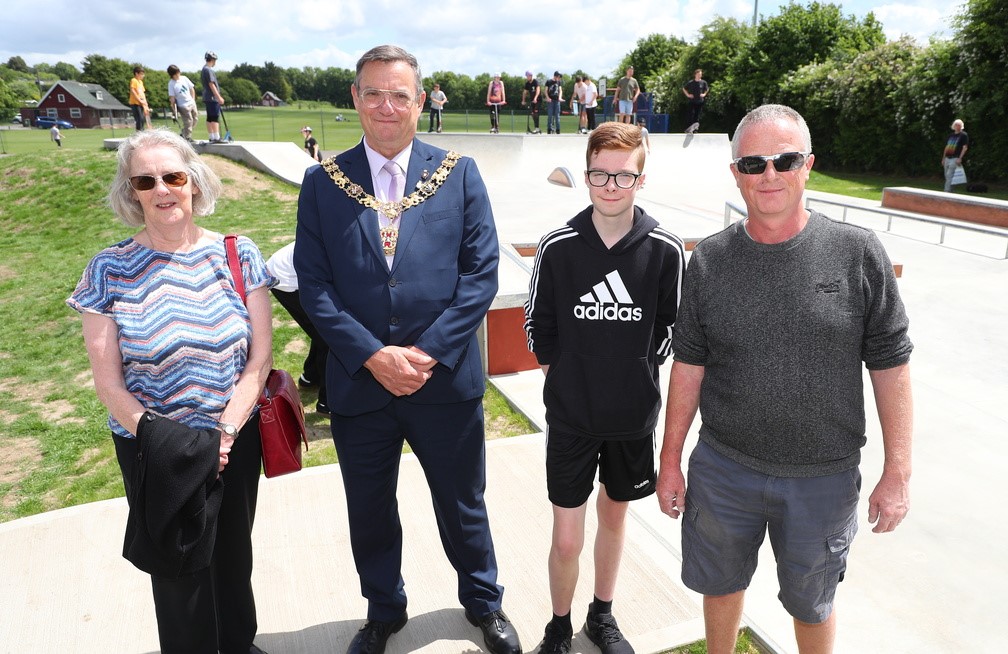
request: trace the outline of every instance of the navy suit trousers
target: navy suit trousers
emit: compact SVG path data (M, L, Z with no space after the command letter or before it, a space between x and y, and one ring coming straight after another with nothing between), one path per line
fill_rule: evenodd
M497 566L484 498L485 484L485 451L482 398L455 403L422 405L397 397L380 410L353 417L332 415L332 431L345 487L352 547L363 596L369 601L368 619L390 621L399 617L408 605L401 570L403 540L396 491L403 440L409 443L424 472L429 485L441 540L447 557L458 574L458 597L461 604L477 616L500 609L503 590L497 583Z

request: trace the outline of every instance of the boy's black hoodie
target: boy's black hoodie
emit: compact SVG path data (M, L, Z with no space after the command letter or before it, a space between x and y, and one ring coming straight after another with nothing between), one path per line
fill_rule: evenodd
M541 365L550 365L543 390L547 422L552 432L610 440L629 440L650 436L655 428L661 404L658 367L669 354L685 265L684 249L681 239L658 226L658 222L635 205L633 225L628 233L609 250L603 243L592 222L591 205L568 222L566 226L545 235L539 243L525 309L528 345Z

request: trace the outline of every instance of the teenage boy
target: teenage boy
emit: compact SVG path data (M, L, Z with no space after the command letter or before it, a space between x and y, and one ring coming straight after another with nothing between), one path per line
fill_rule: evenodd
M553 537L548 565L553 617L546 627L539 654L565 654L570 651L572 634L571 609L578 576L578 560L583 544L587 502L593 490L596 468L599 475L595 548L594 600L589 607L583 631L606 654L631 654L634 650L623 636L611 611L624 539L625 518L629 502L655 493L654 433L661 402L658 366L669 355L685 262L683 243L633 202L644 181L645 150L640 129L634 125L608 121L594 130L588 140L585 178L592 204L562 227L544 236L539 244L525 310L528 344L546 375L544 395L548 428L546 464L548 492L553 508Z

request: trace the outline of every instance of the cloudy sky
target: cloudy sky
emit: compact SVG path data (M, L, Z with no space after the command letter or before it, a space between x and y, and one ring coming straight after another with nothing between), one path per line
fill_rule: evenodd
M597 77L609 73L640 38L655 32L695 41L697 30L718 15L751 22L755 0L645 0L617 3L594 0L511 0L484 3L468 0L409 2L390 0L171 0L147 3L124 0L50 0L46 2L10 2L0 15L0 63L18 54L30 65L66 61L78 67L86 54L95 53L161 69L172 63L192 72L203 66L203 53L210 48L219 54L218 70L230 70L240 62L261 65L268 60L284 68L309 66L353 68L359 55L373 45L392 42L417 54L424 74L449 70L470 75L496 71L510 73L584 70ZM950 38L953 19L963 0L842 0L843 13L861 18L873 10L890 40L907 33L925 44L930 37ZM756 0L761 16L775 16L786 0Z

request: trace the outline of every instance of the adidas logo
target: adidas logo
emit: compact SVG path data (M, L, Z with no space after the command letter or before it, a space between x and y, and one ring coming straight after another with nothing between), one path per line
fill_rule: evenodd
M633 306L633 301L618 272L615 270L605 276L605 280L593 286L592 291L580 297L579 301L584 304L579 304L574 307L574 316L579 319L588 320L601 320L631 322L640 321L642 317L642 308Z

